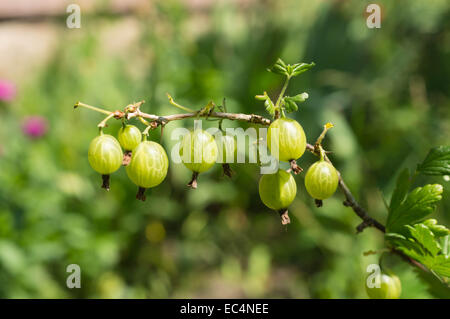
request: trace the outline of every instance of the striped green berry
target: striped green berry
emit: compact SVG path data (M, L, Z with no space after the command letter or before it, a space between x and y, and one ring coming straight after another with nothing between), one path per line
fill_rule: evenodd
M307 191L312 197L316 199L321 200L328 198L333 195L337 188L339 180L337 170L333 166L333 165L323 160L320 160L312 165L308 170L305 177L305 186Z
M292 175L283 170L278 170L278 172L274 174L266 174L262 176L259 182L259 194L262 201L266 206L274 210L280 210L285 209L291 204L294 199L296 195L297 189L296 183Z
M145 189L154 187L160 184L165 178L167 174L169 164L167 154L161 145L152 141L143 141L134 149L132 158L130 164L125 168L128 176L132 182L139 186L139 190L136 198L145 201L145 194L144 196Z
M141 132L136 126L132 125L125 125L120 128L118 134L118 139L121 145L125 151L131 151L138 146L142 139L142 135Z
M103 175L107 175L112 173L119 169L122 163L123 157L123 153L119 143L113 136L106 134L102 134L93 139L89 146L88 157L89 162L92 168L99 173Z
M273 156L281 161L285 161L287 162L298 159L304 154L306 147L306 137L302 126L295 120L287 118L280 118L271 123L268 130L267 139L267 145Z

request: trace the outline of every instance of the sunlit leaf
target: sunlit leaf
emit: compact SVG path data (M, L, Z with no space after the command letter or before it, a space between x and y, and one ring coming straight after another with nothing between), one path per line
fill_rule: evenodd
M418 165L417 170L421 173L427 175L450 175L450 146L440 146L431 149L425 159L422 163Z
M413 226L408 225L406 226L409 230L412 237L419 243L429 252L434 256L436 256L440 249L438 242L436 240L434 235L428 227L421 223Z
M428 219L423 222L424 226L425 225L431 230L436 237L442 237L450 234L450 230L444 226L442 225L438 225L436 219Z
M284 61L280 58L278 58L278 59L274 65L270 68L267 70L276 74L284 75L288 76L289 75L287 71L287 66Z
M410 225L419 222L434 211L436 205L442 198L443 187L439 184L430 184L423 187L419 187L410 192L402 203L395 209L389 212L386 228L388 232L402 233L404 225Z
M292 68L291 76L296 76L301 74L309 70L315 66L315 63L313 62L311 63L298 63L293 65Z

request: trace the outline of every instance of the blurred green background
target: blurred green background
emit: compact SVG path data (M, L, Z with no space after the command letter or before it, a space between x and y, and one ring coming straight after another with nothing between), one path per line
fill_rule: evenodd
M287 94L308 92L310 97L293 116L303 125L309 142L313 142L328 120L336 125L327 136L325 147L333 152L330 156L359 201L374 217L384 222L387 214L382 199L389 199L399 170L406 167L414 169L432 146L448 144L450 135L450 106L449 87L450 61L450 5L446 0L380 1L383 16L380 30L367 28L365 9L370 2L357 0L337 1L276 0L186 1L158 1L134 1L130 9L116 8L117 1L97 1L81 7L82 21L81 29L67 29L65 6L55 14L33 18L0 18L0 77L17 85L17 93L11 101L0 102L0 298L189 298L202 297L295 298L366 298L364 286L367 265L378 262L379 255L362 256L365 251L383 248L383 235L373 228L355 236L355 228L360 221L352 211L342 205L343 196L339 191L318 210L304 189L303 174L296 176L298 195L290 209L291 223L286 229L280 225L279 216L261 203L258 193L259 168L254 164L231 165L236 173L232 180L222 177L220 164L201 176L197 191L185 187L191 173L184 167L171 162L167 179L158 187L148 192L146 203L135 200L136 187L128 179L123 168L113 175L110 193L100 189L101 179L90 167L87 158L88 143L96 136L101 114L72 107L76 100L115 110L135 101L146 100L142 111L163 115L180 112L168 103L165 93L170 92L179 103L200 109L211 99L219 105L226 96L228 111L266 115L263 104L253 98L265 90L273 97L281 90L282 78L265 70L280 57L288 63L315 61L316 67L292 81ZM398 273L403 285L403 298L435 298L409 265L389 254L384 261ZM449 182L440 177L417 179L415 187L431 182L444 184L444 196L434 216L443 224L450 225ZM48 123L46 134L33 138L23 132L29 116L42 116ZM78 263L82 273L80 290L66 288L66 266ZM192 119L168 124L161 140L168 153L175 142L170 139L170 131L177 127L192 127ZM300 165L306 169L316 158L308 153L301 158ZM121 123L112 120L106 132L115 135ZM244 123L223 122L225 127L248 126ZM159 129L151 137L158 142ZM26 42L25 49L16 43Z

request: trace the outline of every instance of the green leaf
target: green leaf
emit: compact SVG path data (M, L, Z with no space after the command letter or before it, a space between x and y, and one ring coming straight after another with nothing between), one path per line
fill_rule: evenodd
M289 113L293 112L298 110L298 105L293 101L288 99L284 101L284 109Z
M406 237L403 235L396 233L385 233L385 238L391 240L396 240L394 239L402 240L406 240Z
M405 254L419 262L435 273L440 276L446 277L450 277L450 257L441 254L436 256L426 255L418 255L406 249L401 247L396 248L401 251Z
M288 72L287 71L287 66L284 61L280 58L278 58L278 59L274 65L270 68L268 68L268 71L277 74L289 76Z
M418 165L417 170L419 172L426 175L450 175L450 146L440 146L431 149L425 159L422 163Z
M286 65L286 64L282 59L278 58L278 59L274 65L270 68L267 70L276 74L284 75L288 77L293 77L303 73L315 66L314 62L307 64L309 63L298 63L291 65L290 64Z
M440 255L434 259L432 264L428 266L429 265L425 265L439 274L446 277L450 277L450 256Z
M432 256L436 256L440 249L439 243L436 240L434 235L430 229L422 223L413 226L407 225L406 226L409 230L412 237L426 249Z
M308 98L309 97L308 93L304 92L303 93L296 95L292 97L286 97L286 98L291 100L297 103L301 103L305 102Z
M425 254L425 252L421 245L417 243L412 239L409 239L404 236L397 233L386 233L385 238L391 245L404 252L409 256L415 259L420 258L421 258L421 256Z
M312 62L310 63L299 63L292 65L292 70L290 74L292 76L296 76L301 74L309 70L316 65L314 64L316 63Z
M269 97L267 100L266 98L265 105L266 109L269 114L273 116L275 113L275 106Z
M266 92L265 91L263 95L257 95L256 94L255 99L262 101L265 101L268 97Z
M414 247L410 246L411 247L407 247L404 243L398 244L395 245L397 250L401 251L402 252L406 255L412 258L425 265L427 259L434 258L430 255L428 255L423 252L419 252L420 247L421 246L414 242L411 242Z
M414 224L424 219L428 215L434 211L437 202L441 200L443 189L442 185L436 184L430 184L423 187L419 187L410 192L401 204L389 213L386 228L388 232L403 233L404 229L404 225Z
M393 211L402 203L406 196L411 185L409 169L405 168L400 174L397 179L396 186L392 195L391 200L389 207L389 211Z
M397 233L386 233L385 238L388 243L388 246L392 246L397 250L419 262L439 276L449 277L450 273L450 258L441 247L438 241L428 227L422 223L413 226L407 225L406 227L409 231L409 238Z
M428 219L423 222L424 226L425 225L431 230L436 237L442 237L446 236L450 234L450 230L446 228L446 227L442 225L438 225L436 219Z
M269 114L273 116L275 113L275 106L270 98L266 92L265 91L263 95L257 95L254 97L258 100L266 101L265 102L265 107Z
M310 96L305 92L291 97L289 96L284 97L283 100L283 104L285 109L288 113L293 112L298 110L298 106L297 103L302 103Z

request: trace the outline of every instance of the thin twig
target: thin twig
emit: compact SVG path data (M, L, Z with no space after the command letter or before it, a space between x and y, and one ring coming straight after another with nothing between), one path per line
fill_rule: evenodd
M80 102L77 102L74 106L74 108L83 107L94 111L108 115L112 113L114 113L97 107Z
M187 107L181 105L175 102L171 95L168 93L166 93L169 100L169 103L174 106L188 112L193 112L195 111Z
M287 76L285 80L284 84L279 95L275 105L275 119L279 118L281 109L281 101L282 101L287 88L290 80L290 76Z
M151 120L156 121L161 121L168 122L190 118L204 117L224 119L249 122L257 124L266 125L270 125L271 121L259 115L252 114L234 113L217 112L213 112L206 114L200 114L196 112L169 115L165 116L160 116L152 114L145 113L138 110L128 114L128 119L136 117L140 117Z

